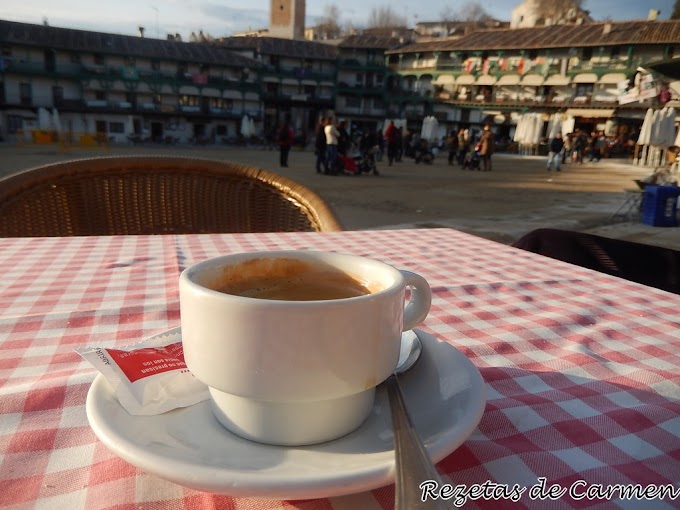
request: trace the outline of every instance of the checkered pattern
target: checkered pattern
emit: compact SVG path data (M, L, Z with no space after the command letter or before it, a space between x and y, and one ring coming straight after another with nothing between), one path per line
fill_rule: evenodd
M233 252L278 249L314 249L345 252L372 257L424 275L434 290L433 306L422 328L457 347L473 361L486 381L488 404L477 431L457 450L437 465L453 484L476 485L488 481L531 488L540 476L565 488L579 480L592 484L679 484L680 466L680 297L446 229L421 230L270 234L4 239L0 245L0 266L4 269L0 305L0 507L11 509L198 508L339 510L392 508L394 493L392 486L346 497L299 502L234 499L189 490L138 470L109 452L89 429L83 404L95 370L72 350L82 345L121 346L179 325L178 274L184 267L206 258ZM566 495L557 501L532 501L526 492L519 502L477 500L464 508L638 508L637 503L618 499L576 500ZM678 508L680 498L649 501L645 508Z

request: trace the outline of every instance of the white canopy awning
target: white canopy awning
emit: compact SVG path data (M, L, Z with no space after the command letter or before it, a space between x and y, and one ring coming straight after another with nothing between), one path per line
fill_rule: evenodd
M437 79L433 82L438 85L442 85L453 84L455 81L454 77L450 75L441 75L436 78Z
M615 111L614 109L604 109L582 108L571 108L566 111L567 116L587 118L609 118L613 116Z
M461 75L457 77L456 82L456 84L465 85L470 85L474 83L475 81L475 76L470 74L464 74L466 75Z
M617 84L627 79L625 73L607 73L602 76L598 81L598 83L603 84Z
M208 87L206 87L202 89L202 95L208 97L220 97L221 92L217 89Z
M573 77L572 82L573 83L595 83L599 80L598 79L597 75L593 73L581 73Z
M478 85L491 85L495 84L497 80L495 76L489 75L482 75L477 78L477 79L475 83Z
M534 74L529 74L522 77L521 81L521 85L532 86L538 86L542 85L544 81L544 77L542 75Z
M544 85L549 86L564 86L570 84L571 80L568 76L558 74L554 74L545 79Z
M496 83L496 85L515 85L519 84L520 80L520 76L515 74L507 74L509 75L504 75L500 77Z
M184 85L179 87L179 94L184 95L199 95L199 91L198 87L191 85Z

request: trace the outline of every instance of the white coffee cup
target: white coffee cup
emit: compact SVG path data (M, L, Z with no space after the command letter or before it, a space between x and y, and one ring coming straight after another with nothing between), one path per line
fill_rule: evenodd
M431 305L431 290L425 279L415 273L400 271L385 263L357 256L316 251L275 251L232 254L199 262L182 272L179 284L182 338L185 360L190 371L210 388L214 414L227 429L247 439L270 444L293 445L313 444L334 439L353 431L365 420L372 408L376 386L393 373L398 360L402 331L411 329L424 320ZM340 272L363 284L369 293L340 299L310 300L263 299L230 294L217 290L228 277L246 280L251 276L278 271L289 264L301 272L316 275L315 271L328 270ZM406 287L411 288L411 297L406 305Z

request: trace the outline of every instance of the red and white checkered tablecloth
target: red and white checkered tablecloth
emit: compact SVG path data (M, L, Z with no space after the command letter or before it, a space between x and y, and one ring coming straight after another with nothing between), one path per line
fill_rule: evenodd
M9 239L0 240L0 408L0 507L12 509L200 509L204 508L337 510L393 508L393 486L345 497L293 502L235 499L190 490L141 471L109 452L90 430L85 411L85 398L96 371L73 350L83 345L122 346L179 325L178 277L181 270L196 261L231 252L279 249L320 249L369 256L424 275L434 289L433 307L422 328L464 352L479 369L487 386L487 406L478 428L462 446L437 465L449 483L470 488L477 484L492 483L528 488L519 501L481 499L468 501L464 508L680 508L680 498L668 493L662 498L653 490L680 486L680 297L447 229L419 230L265 234ZM646 488L651 499L645 502L622 499L619 492L590 500L598 491L634 484ZM556 489L571 488L575 492L550 501L528 495L541 477Z

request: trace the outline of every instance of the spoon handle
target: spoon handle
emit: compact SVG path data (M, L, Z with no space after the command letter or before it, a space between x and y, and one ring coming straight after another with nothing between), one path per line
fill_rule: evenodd
M421 501L421 493L420 484L427 480L435 481L440 487L442 482L440 477L412 423L407 410L397 375L393 374L387 379L386 383L391 412L393 427L396 468L395 481L395 510L442 509L447 509L451 507L443 500L429 498L425 501Z

